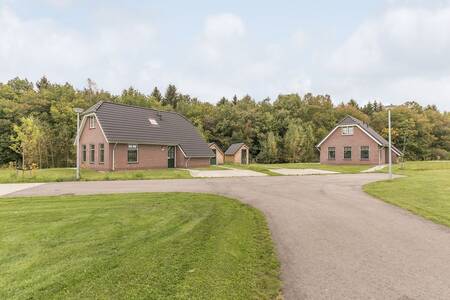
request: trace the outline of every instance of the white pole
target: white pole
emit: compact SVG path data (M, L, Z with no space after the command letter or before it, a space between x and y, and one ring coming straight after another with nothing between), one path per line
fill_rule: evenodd
M391 131L391 112L389 108L388 113L388 119L389 137L389 180L393 179L392 178L392 148Z
M79 180L80 178L80 149L79 144L80 138L79 129L80 125L79 114L77 111L77 130L76 147L77 147L76 152L76 179Z

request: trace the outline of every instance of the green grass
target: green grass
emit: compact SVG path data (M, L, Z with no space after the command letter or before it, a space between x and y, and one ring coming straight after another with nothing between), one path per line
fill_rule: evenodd
M394 165L393 170L394 174L404 175L405 177L395 179L391 181L384 181L371 183L365 186L364 190L368 193L391 204L396 205L437 223L450 226L450 162L437 162L407 162L403 164ZM388 172L384 169L383 172Z
M149 179L171 179L192 178L187 170L179 169L159 169L139 170L104 172L86 169L81 169L81 180L86 181L111 180L126 180ZM52 169L37 169L32 172L28 171L24 172L24 173L9 169L0 169L0 183L33 182L75 181L75 169L67 168L54 168Z
M317 163L280 163L276 164L258 164L240 165L234 164L229 166L243 169L247 169L255 171L264 173L273 176L281 175L271 171L271 169L287 168L288 169L312 169L327 170L332 171L349 174L358 173L373 166L368 165L329 165Z
M150 194L127 194L22 198L0 199L0 299L126 299L130 298L149 299L274 299L280 291L279 267L268 228L262 213L237 201L217 195L184 193L154 193Z

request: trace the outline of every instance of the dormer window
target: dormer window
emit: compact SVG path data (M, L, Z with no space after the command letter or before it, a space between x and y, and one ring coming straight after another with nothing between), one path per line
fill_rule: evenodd
M90 129L94 129L95 127L95 117L93 116L89 116L89 127Z
M343 127L342 128L342 135L353 135L353 126L345 126Z
M159 125L157 121L155 119L151 118L149 118L149 121L151 125L155 126Z

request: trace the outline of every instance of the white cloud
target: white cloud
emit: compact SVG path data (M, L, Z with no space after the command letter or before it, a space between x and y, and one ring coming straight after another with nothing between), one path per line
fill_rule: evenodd
M360 97L363 102L374 98L398 103L410 99L417 99L424 103L439 103L441 107L449 109L448 79L450 75L450 36L448 28L450 28L450 4L442 7L404 6L391 8L378 17L367 21L360 25L340 47L333 53L329 66L330 70L337 78L336 94L346 97Z
M92 31L87 34L64 27L50 19L22 19L11 9L5 6L0 6L0 37L2 41L0 45L0 81L5 81L17 76L26 77L32 80L37 80L44 75L48 76L50 80L61 82L70 81L80 88L87 78L92 78L103 88L117 92L121 89L140 81L139 75L141 70L150 68L159 63L151 55L156 49L157 31L152 24L143 21L130 19L122 19L120 24L114 21L98 23Z

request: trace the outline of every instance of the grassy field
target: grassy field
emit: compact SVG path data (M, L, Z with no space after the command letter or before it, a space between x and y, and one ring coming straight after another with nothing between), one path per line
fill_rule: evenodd
M438 223L450 226L450 161L440 162L407 162L403 165L395 165L392 171L396 174L405 175L406 177L395 179L391 181L374 182L365 186L364 190L368 193L387 202L398 206Z
M232 199L208 194L173 193L154 193L150 194L127 194L0 199L0 299L123 299L127 298L170 299L274 299L280 291L279 266L264 217L259 211Z
M81 172L81 180L85 181L106 180L126 180L149 179L169 179L192 178L187 170L179 169L160 169L140 170L105 172L100 172L92 170L84 169ZM75 169L71 168L55 168L53 169L37 169L32 172L28 171L24 172L24 173L9 169L0 169L0 183L31 182L43 182L66 181L75 181Z
M272 169L286 168L289 169L316 169L333 171L343 173L349 174L354 173L358 173L371 167L366 165L328 165L317 163L282 163L278 164L257 164L241 165L237 165L233 164L232 167L247 169L255 171L260 172L273 176L277 176L280 175L270 170Z

